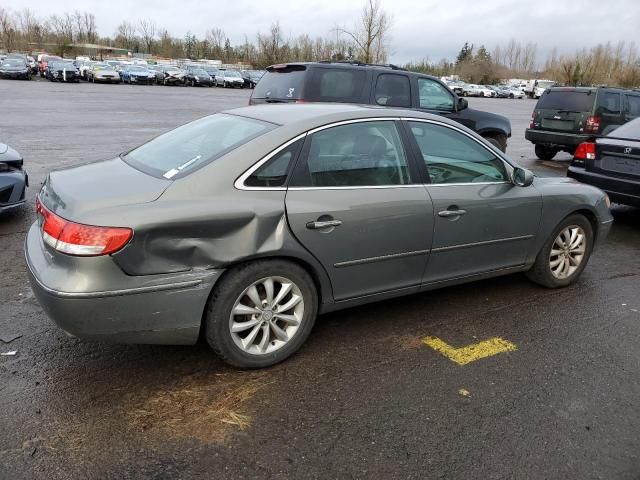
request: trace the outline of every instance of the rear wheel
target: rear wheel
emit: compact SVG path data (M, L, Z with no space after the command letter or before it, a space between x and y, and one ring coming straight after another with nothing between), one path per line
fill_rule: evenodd
M577 280L587 264L593 249L593 227L587 218L579 214L573 214L563 220L552 233L541 249L532 268L526 274L530 280L548 288L557 288L569 286Z
M244 264L231 269L214 289L205 312L205 337L212 348L226 363L243 368L263 368L283 361L298 350L311 332L317 313L317 294L314 283L308 273L296 264L280 260L268 260Z
M535 153L537 157L541 160L545 160L549 161L553 159L558 152L558 150L552 147L545 146L541 145L535 145Z

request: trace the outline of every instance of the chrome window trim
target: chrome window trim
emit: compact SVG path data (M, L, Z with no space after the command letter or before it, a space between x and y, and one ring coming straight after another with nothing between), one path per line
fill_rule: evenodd
M492 185L500 185L507 184L511 186L512 182L504 181L498 181L496 182L470 182L448 183L428 183L424 184L425 187L429 187L434 186L434 187L455 186L469 186Z
M298 187L289 187L288 190L291 191L319 190L351 190L374 189L386 189L409 188L424 188L425 184L418 184L394 185L382 185L360 186L332 186L334 187L326 186Z
M287 186L279 187L269 187L247 186L244 183L254 172L276 155L297 141L307 136L308 132L304 132L281 145L254 164L239 177L234 181L234 186L236 189L248 191L287 191Z
M407 122L412 121L424 123L429 123L449 128L463 134L474 141L483 148L493 154L504 163L506 164L507 174L511 180L513 177L513 172L516 166L511 163L502 152L497 149L492 149L488 147L472 135L456 126L441 122L429 119L424 119L412 117L402 117L401 120ZM502 181L500 182L486 182L489 183L514 183L511 181ZM432 185L448 185L446 184L429 184ZM472 184L473 182L463 183L461 184ZM479 182L475 184L481 184Z

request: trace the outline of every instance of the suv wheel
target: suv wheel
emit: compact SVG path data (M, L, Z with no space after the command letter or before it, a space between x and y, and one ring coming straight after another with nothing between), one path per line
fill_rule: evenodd
M535 145L535 153L537 157L541 160L545 160L549 161L553 159L558 152L558 150L552 147L545 146L541 145Z
M507 139L506 135L500 134L498 134L491 137L484 137L486 141L490 143L503 152L503 153L506 152L507 144Z
M315 286L309 274L296 264L280 260L269 260L249 263L232 268L215 288L207 305L204 322L206 340L215 352L227 363L242 368L261 368L270 366L285 360L300 348L310 333L316 318L318 301Z
M569 286L576 281L588 263L593 247L593 228L588 219L579 214L573 214L563 220L553 232L543 246L537 257L533 266L526 274L530 280L548 288L556 288Z

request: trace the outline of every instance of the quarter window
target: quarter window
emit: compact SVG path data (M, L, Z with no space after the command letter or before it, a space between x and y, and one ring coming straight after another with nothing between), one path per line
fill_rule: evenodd
M601 103L602 114L611 115L619 115L621 111L621 97L619 93L608 92L604 93Z
M374 121L356 123L332 127L310 135L308 151L299 182L301 186L325 187L399 185L408 184L410 180L406 157L394 121Z
M375 92L376 103L380 105L400 107L411 107L410 92L410 82L408 76L395 74L382 74L377 77Z
M435 124L419 122L409 122L410 127L425 162L431 182L437 184L460 183L493 182L507 181L508 177L504 162L496 156L488 149L466 135L451 128Z
M355 102L360 101L366 77L366 72L362 70L327 68L318 68L313 70L313 73L309 88L308 96L310 101L331 102Z
M255 187L281 187L285 185L290 169L303 141L298 140L276 154L249 176L244 182L246 186Z
M453 97L446 87L435 81L424 78L418 78L418 84L420 107L427 109L444 110L449 111L453 110Z

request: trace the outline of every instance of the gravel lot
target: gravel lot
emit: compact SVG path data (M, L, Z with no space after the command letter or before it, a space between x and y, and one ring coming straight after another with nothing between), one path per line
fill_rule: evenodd
M31 181L27 207L0 216L0 353L16 350L15 356L0 356L0 479L153 478L503 478L640 479L640 297L640 210L615 206L615 223L607 244L595 253L579 283L565 290L551 291L536 287L517 275L398 299L323 316L302 351L280 366L258 372L237 371L224 366L203 344L195 347L128 346L87 343L68 337L47 319L30 292L22 256L24 234L34 218L33 202L40 183L49 171L109 158L175 126L216 111L246 105L250 92L245 90L61 83L0 81L0 139L23 153ZM507 152L518 162L542 175L564 175L568 156L558 156L559 162L539 162L523 135L535 102L528 100L469 99L472 107L508 115L514 128ZM457 348L497 336L513 343L518 349L460 366L424 345L422 337L436 336ZM22 335L7 344L1 338Z

